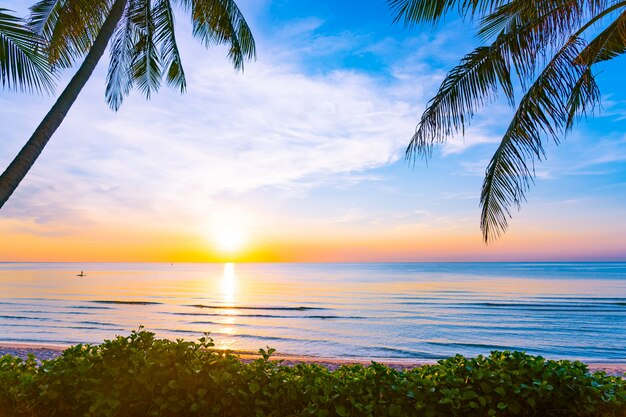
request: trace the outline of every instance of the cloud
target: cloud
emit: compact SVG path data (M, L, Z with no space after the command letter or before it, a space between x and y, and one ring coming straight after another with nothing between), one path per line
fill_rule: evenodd
M6 216L32 218L41 223L60 221L70 215L73 219L124 218L128 221L167 220L175 216L186 219L204 216L229 195L239 195L273 187L281 192L375 180L367 171L391 164L400 158L413 125L417 99L397 85L420 84L416 78L388 83L358 72L337 70L323 74L307 75L296 66L267 55L247 66L245 74L236 74L224 60L224 49L206 51L194 44L183 42L190 90L183 96L165 88L149 102L136 95L129 98L117 114L107 109L102 96L104 68L99 69L19 191L6 207ZM22 114L38 115L44 108L36 98L17 97ZM15 138L26 137L22 124L13 123L3 111L1 120ZM14 152L0 150L0 159L9 161Z

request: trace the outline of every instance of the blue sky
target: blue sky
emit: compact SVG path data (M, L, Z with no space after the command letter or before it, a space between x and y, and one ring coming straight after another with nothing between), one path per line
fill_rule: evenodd
M513 111L500 101L489 106L475 118L465 137L458 137L436 150L428 165L419 160L412 169L402 155L422 110L447 71L477 43L469 26L453 18L435 30L396 25L385 1L239 1L256 37L258 60L248 63L243 74L234 73L226 61L223 47L207 51L189 36L187 17L178 15L177 34L188 79L188 92L183 96L166 88L148 102L134 93L115 114L104 104L104 77L107 63L102 61L83 93L23 185L4 208L0 221L0 233L14 238L21 246L0 243L0 260L149 260L188 259L176 249L175 239L196 248L192 259L215 260L215 235L239 233L250 251L274 244L271 260L499 260L626 259L626 196L626 89L622 80L623 57L601 67L598 79L603 93L603 108L599 115L577 125L561 146L548 145L546 162L537 165L537 181L520 213L516 213L507 236L487 247L481 243L478 202L483 172ZM0 122L5 130L0 142L0 166L7 165L52 103L53 98L0 92ZM6 7L24 11L24 2L9 1ZM59 90L74 70L64 74Z

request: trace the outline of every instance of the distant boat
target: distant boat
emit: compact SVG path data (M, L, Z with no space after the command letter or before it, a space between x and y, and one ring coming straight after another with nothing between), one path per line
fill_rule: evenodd
M76 276L83 277L87 275L85 274L84 273L81 269L80 274L76 274L78 275Z

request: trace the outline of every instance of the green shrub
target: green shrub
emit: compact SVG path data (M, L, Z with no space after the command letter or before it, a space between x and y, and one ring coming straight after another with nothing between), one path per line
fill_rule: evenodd
M600 372L591 374L582 362L552 361L518 352L492 352L490 356L468 359L459 355L430 365L402 372L374 362L370 366L350 365L331 371L320 365L302 364L290 367L271 360L272 350L261 350L262 358L245 364L235 356L213 350L212 340L204 337L198 342L173 341L156 339L152 333L141 331L97 345L77 345L66 350L58 358L37 363L33 356L24 361L10 356L0 357L0 417L27 416L103 417L108 416L338 416L568 416L626 416L626 380Z

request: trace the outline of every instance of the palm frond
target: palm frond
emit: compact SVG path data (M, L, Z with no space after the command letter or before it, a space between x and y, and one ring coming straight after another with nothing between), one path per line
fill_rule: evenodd
M394 15L394 22L398 22L402 21L405 25L410 26L417 24L429 22L436 23L445 17L446 14L454 12L458 13L463 16L488 13L497 7L511 0L388 0L388 4Z
M250 29L243 15L234 0L184 0L190 3L193 22L193 35L201 40L207 47L212 44L230 44L228 56L236 69L243 69L245 60L252 59L256 56L255 42Z
M591 41L576 59L576 63L589 66L600 62L612 59L626 52L626 11L624 11L607 27Z
M134 46L132 69L132 75L137 89L144 94L146 98L150 98L151 94L159 89L162 76L161 61L155 41L155 25L153 17L151 0L136 0L137 7L129 11L129 18L137 29L137 41Z
M565 126L566 130L572 129L574 123L579 117L588 115L593 113L595 107L600 101L601 94L593 73L591 67L587 67L580 75L579 79L573 87L571 94L566 104L567 116L567 120Z
M123 17L118 25L111 44L110 61L107 74L105 95L107 103L113 110L117 111L120 107L124 99L129 93L133 87L134 81L133 75L131 70L134 57L134 48L137 36L137 31L134 24L129 17L129 11L135 7L136 0L130 0L126 7L126 10Z
M563 36L561 32L552 28L559 16L565 16L568 23L575 24L582 24L579 17L567 17L577 15L579 8L570 4L579 0L553 0L539 11L532 3L546 3L546 0L513 0L509 5L515 4L516 8L505 9L508 5L501 6L494 13L509 16L519 13L518 19L511 19L505 29L501 31L493 43L487 47L480 47L464 57L460 64L451 70L442 83L436 95L429 102L410 141L406 154L408 160L419 156L429 157L434 144L445 142L446 138L463 131L477 110L494 99L501 88L510 104L514 104L512 74L513 70L525 90L527 81L534 76L535 69L542 64L547 50ZM587 5L589 11L597 6ZM532 12L522 10L531 7Z
M104 21L110 7L110 1L106 0L40 0L31 7L29 26L47 41L49 62L54 66L68 67L88 52Z
M508 60L504 58L497 47L479 47L467 56L447 75L433 99L429 102L422 116L416 131L411 140L406 153L408 159L420 155L426 157L430 156L434 144L443 142L449 136L459 131L463 131L466 123L473 115L476 110L494 97L500 85L509 99L513 103L513 88Z
M479 24L477 33L480 39L488 39L503 31L509 32L522 23L540 19L543 25L537 28L538 32L543 34L543 36L561 44L571 36L571 29L578 27L584 23L589 15L593 15L599 10L603 10L609 2L608 0L512 0L498 6L490 13L484 15Z
M53 90L55 80L46 57L43 53L44 43L42 39L26 27L23 20L11 14L9 10L0 7L0 80L3 87L12 90L44 92L49 92Z
M579 110L588 108L599 99L594 88L585 88L583 92L577 91L581 78L586 77L586 68L572 63L584 47L584 43L578 38L571 38L554 56L521 100L513 118L500 144L487 168L481 195L481 228L484 240L488 242L496 238L507 229L512 207L520 208L521 202L525 200L525 194L534 180L534 163L541 160L545 156L543 140L547 137L558 143L561 135L567 130L570 117L569 105L574 94L578 94L577 100L584 100L586 104L577 106Z
M186 89L186 80L181 58L176 41L174 16L171 5L170 0L158 0L154 10L155 15L154 19L156 30L155 41L160 47L161 58L163 62L167 83L171 86L178 88L182 94Z
M540 28L544 26L544 15L507 32L502 32L490 46L479 47L464 57L458 65L450 71L442 83L436 95L429 102L410 141L406 154L408 160L419 155L429 158L433 145L444 142L448 137L465 130L466 125L478 109L493 100L501 88L511 106L515 103L511 72L514 70L520 80L532 72L536 62L536 55L547 42L542 36Z

